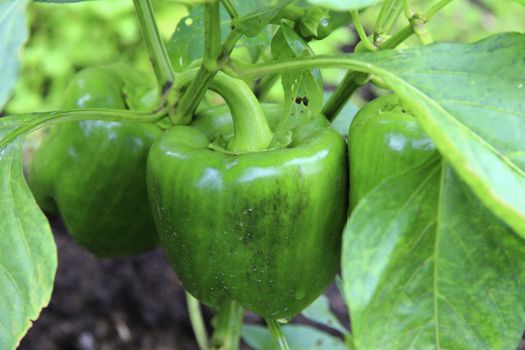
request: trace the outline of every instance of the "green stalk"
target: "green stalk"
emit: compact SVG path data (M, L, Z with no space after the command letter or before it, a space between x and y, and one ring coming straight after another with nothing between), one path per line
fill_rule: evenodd
M211 343L211 350L235 350L239 349L241 328L243 315L243 309L236 301L227 301L218 308L216 318L216 324Z
M381 8L380 13L378 16L374 30L374 40L377 40L379 36L383 34L388 33L393 27L403 9L403 4L404 0L385 0Z
M288 345L285 337L282 331L282 329L280 325L276 320L272 319L266 319L266 322L269 330L275 342L277 349L282 350L288 350L290 349Z
M224 71L229 75L237 78L252 79L267 75L278 74L282 74L283 72L308 70L316 68L344 68L367 73L370 73L372 66L368 63L347 57L335 56L312 56L310 57L294 58L271 61L250 65L240 65L231 61L228 65L224 67Z
M360 20L358 11L354 9L351 13L352 18L354 25L359 37L361 42L363 42L363 43L368 51L373 51L377 50L377 46L376 48L370 41L364 29Z
M219 70L217 60L221 51L221 43L220 18L220 9L218 1L213 1L206 4L204 10L205 31L204 42L205 46L203 66L209 71L214 72Z
M342 108L357 89L356 85L354 72L348 71L345 76L342 83L337 88L332 95L323 108L322 113L330 120L334 120ZM380 50L387 49L392 49L396 47L401 43L410 37L414 33L414 29L412 25L408 25L402 29L380 46ZM427 11L423 17L427 21L431 19L436 13L453 0L442 0ZM363 81L362 76L358 76L358 81Z
M5 134L0 141L0 149L18 137L29 133L45 126L53 124L71 121L96 120L111 121L127 121L145 123L155 123L161 120L167 113L163 110L152 113L142 113L123 110L101 109L80 109L82 110L40 112L15 115L18 118L27 118L30 120L18 122L16 120L13 125L20 124L17 126L13 126L13 130ZM2 118L8 118L11 116L6 116Z
M230 54L238 41L243 35L234 29L229 34L223 42L222 49L218 50L215 41L220 42L220 33L218 37L217 35L220 31L220 23L219 12L214 8L218 3L206 3L205 18L205 44L205 51L207 54L195 78L188 87L176 105L176 113L172 118L173 124L189 124L195 111L214 77L218 71L228 60Z
M344 77L341 83L341 85L345 86L345 89L336 89L333 94L324 105L322 110L322 114L325 115L328 120L333 121L337 116L348 100L355 92L362 85L357 82L365 80L367 75L360 72L353 71L349 71Z
M234 19L238 17L238 14L235 8L231 2L230 0L220 0L221 3L224 7L232 19Z
M163 99L165 99L174 81L174 76L170 61L168 57L166 49L163 43L156 25L152 7L149 0L133 0L141 29L157 80L160 87Z
M208 337L205 326L200 307L199 301L186 291L186 298L189 315L193 331L198 344L200 350L209 350Z

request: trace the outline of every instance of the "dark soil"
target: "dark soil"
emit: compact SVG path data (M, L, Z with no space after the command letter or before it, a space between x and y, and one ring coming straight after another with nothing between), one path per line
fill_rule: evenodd
M164 254L160 249L138 257L107 260L99 260L79 247L66 233L61 223L50 217L58 249L59 262L52 299L49 306L42 313L20 345L21 350L197 350L187 312L184 292L179 283ZM335 287L330 287L329 294L333 307L347 325L346 308ZM262 322L256 315L248 314L246 318L248 322ZM211 310L204 308L204 312L208 325L212 314ZM299 322L307 322L300 317Z
M101 261L78 246L64 231L59 222L54 220L53 224L58 251L59 262L52 299L48 308L44 309L41 315L21 344L20 350L110 350L117 349L138 350L185 349L190 350L197 349L188 319L183 291L179 284L162 251L158 250L135 258L125 258Z

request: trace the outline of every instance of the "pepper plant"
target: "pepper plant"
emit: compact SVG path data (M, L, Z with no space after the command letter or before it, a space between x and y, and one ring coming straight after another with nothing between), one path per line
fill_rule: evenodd
M189 2L189 15L181 20L168 43L161 41L150 0L133 1L155 76L140 72L123 62L81 70L64 91L62 108L52 112L32 112L0 118L0 349L14 349L50 298L57 264L56 249L44 211L58 214L77 243L101 258L136 255L161 245L186 291L192 324L200 349L239 349L241 338L255 349L516 349L525 325L525 34L503 32L473 43L434 43L426 23L452 0L430 0L420 12L408 0L278 0L266 1L214 0ZM17 74L17 54L26 39L24 13L29 0L0 1L0 106L6 103ZM317 55L309 44L326 39L337 27L353 26L360 40L351 54ZM350 313L351 331L342 326L330 312L322 291L336 280ZM352 115L344 107L359 88L369 84L389 91ZM46 136L31 158L26 181L22 167L22 148L25 135L45 127ZM326 93L320 70L343 69L346 73L331 95ZM305 317L334 329L339 337L302 325L286 324L301 311ZM199 308L199 301L215 309L214 334L208 339ZM359 17L372 5L381 8L372 31L367 34ZM244 309L265 318L268 327L242 325ZM419 43L410 47L404 41L416 37Z

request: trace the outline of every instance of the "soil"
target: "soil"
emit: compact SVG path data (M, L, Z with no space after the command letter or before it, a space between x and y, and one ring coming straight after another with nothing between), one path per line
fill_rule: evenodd
M43 310L40 316L21 343L19 350L198 350L193 335L186 307L184 292L179 283L164 254L160 249L137 257L106 260L99 260L78 246L65 231L61 221L50 217L58 250L58 267L53 295L49 306ZM348 325L346 307L333 285L328 291L333 308L344 324ZM263 320L252 314L247 314L246 321L259 324ZM212 315L211 310L205 307L203 311L209 328ZM299 323L309 323L304 319L299 317ZM250 349L246 345L242 349Z

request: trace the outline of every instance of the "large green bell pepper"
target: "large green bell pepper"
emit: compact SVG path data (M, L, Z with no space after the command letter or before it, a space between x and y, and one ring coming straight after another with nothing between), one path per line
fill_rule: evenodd
M350 190L350 207L354 208L365 195L387 178L406 170L428 159L435 151L435 146L431 140L420 127L415 117L405 110L400 104L399 98L395 95L388 95L377 98L366 105L356 114L349 128L349 156L351 189Z
M28 181L37 201L44 210L60 214L69 232L79 244L98 256L107 257L130 255L147 251L157 246L158 240L147 196L146 181L146 161L150 146L162 132L157 126L125 122L81 121L53 126L35 153L31 163ZM147 83L149 77L121 64L83 70L71 81L65 93L63 109L100 108L151 110L156 103L156 93Z
M244 82L219 74L211 87L224 96L233 114L233 135L224 134L229 128L209 129L210 124L194 122L193 126L177 126L168 131L155 142L151 149L148 160L148 187L158 231L170 261L185 288L202 302L217 306L232 299L246 308L267 318L281 318L293 316L314 300L333 279L338 269L341 234L347 215L347 170L345 141L322 116L295 130L291 144L284 148L266 150L272 136L259 105Z

